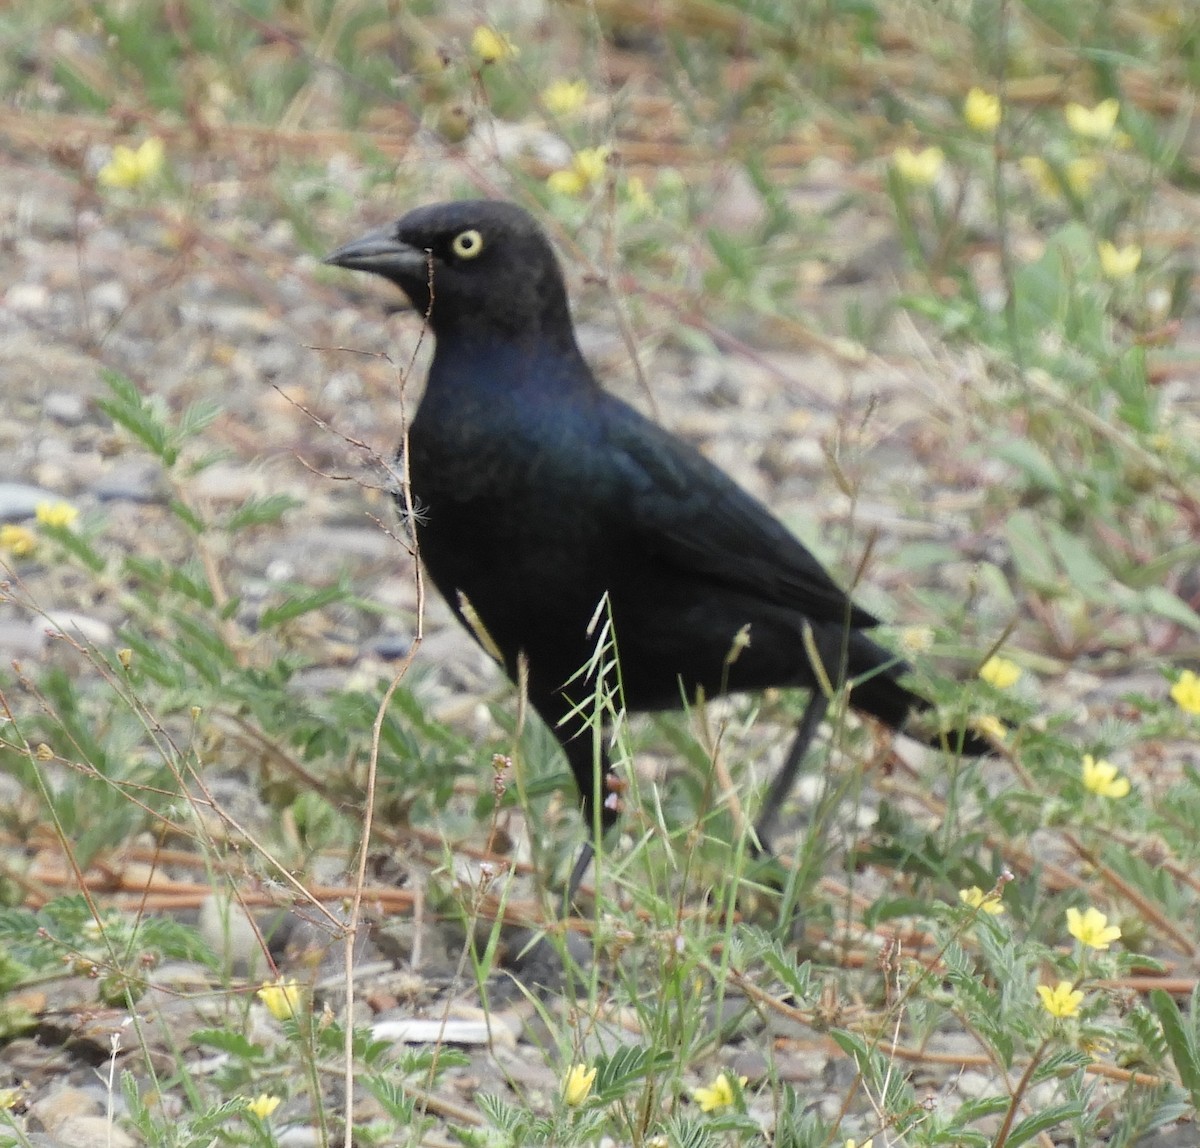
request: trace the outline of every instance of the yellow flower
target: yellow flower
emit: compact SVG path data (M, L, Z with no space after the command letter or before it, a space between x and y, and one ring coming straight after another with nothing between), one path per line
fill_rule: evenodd
M725 1072L721 1072L710 1086L693 1088L692 1096L703 1112L711 1112L721 1108L731 1106L736 1099L733 1087ZM743 1076L739 1078L739 1085L744 1087L748 1078Z
M1020 679L1022 671L1016 663L993 654L981 667L978 672L980 678L989 685L999 690L1008 690Z
M480 63L487 65L519 56L519 49L508 36L487 25L478 25L472 35L471 50Z
M607 168L607 162L610 149L606 146L582 149L574 154L569 168L553 172L547 179L547 184L551 191L568 196L579 196L603 179Z
M32 531L23 526L9 523L0 525L0 547L8 551L16 557L25 557L33 553L37 546L37 537Z
M1127 796L1131 788L1129 780L1121 776L1115 766L1103 759L1098 760L1088 753L1082 757L1082 780L1086 789L1099 796L1117 799Z
M261 1120L267 1120L281 1103L281 1097L265 1094L261 1094L255 1098L247 1102L246 1110Z
M590 1094L598 1070L594 1067L590 1068L585 1064L579 1063L571 1066L566 1075L563 1082L563 1097L566 1104L570 1107L576 1107L583 1103Z
M1035 987L1045 1009L1055 1018L1067 1018L1076 1014L1084 998L1083 992L1073 988L1070 982L1064 980L1059 982L1052 988L1043 984Z
M981 132L993 132L1002 120L1002 108L998 97L977 87L971 89L964 101L963 116L967 124L974 130Z
M272 982L264 982L256 994L270 1012L277 1020L284 1021L292 1018L299 1013L304 994L302 988L293 977Z
M1082 197L1089 192L1104 168L1102 161L1094 157L1077 157L1067 162L1064 172L1068 186L1076 195Z
M152 182L160 176L165 163L165 148L162 140L155 137L146 140L135 150L123 145L114 146L110 160L98 171L98 180L104 186L129 189Z
M916 186L928 186L934 183L941 171L944 163L944 152L936 146L926 148L918 152L903 146L895 149L892 154L892 163L898 174L907 182Z
M78 517L79 510L65 500L53 503L45 502L37 504L35 511L37 521L43 525L65 528L71 526Z
M1094 907L1088 907L1084 913L1075 908L1069 908L1066 914L1067 918L1068 932L1084 946L1100 950L1107 950L1111 943L1121 937L1121 929L1116 926L1109 926L1107 916Z
M1103 163L1097 157L1075 157L1061 167L1062 180L1051 166L1041 157L1027 156L1021 158L1019 162L1022 169L1044 195L1058 197L1063 193L1062 181L1078 197L1086 195L1103 169Z
M1200 715L1200 676L1191 670L1184 670L1170 689L1170 696L1182 710L1189 714ZM8 528L0 528L0 544L3 544L3 531Z
M993 891L984 891L977 886L972 886L968 888L960 889L958 895L961 902L970 907L990 915L1001 915L1005 910L998 895Z
M971 722L972 727L978 732L998 742L1005 742L1007 734L1007 730L1001 721L994 714L976 716Z
M1129 245L1119 248L1107 241L1101 241L1098 246L1098 254L1102 272L1107 278L1115 280L1129 277L1136 271L1140 263L1142 251L1137 245Z
M625 189L630 205L642 214L652 214L655 209L654 200L646 189L644 181L637 175L628 177L625 183Z
M1119 102L1115 97L1104 100L1091 109L1077 103L1071 103L1066 106L1063 114L1069 128L1077 136L1094 140L1106 140L1112 135L1120 110Z
M582 80L571 81L559 79L547 86L541 93L541 101L544 108L553 115L564 116L577 111L586 102L588 91L586 82Z

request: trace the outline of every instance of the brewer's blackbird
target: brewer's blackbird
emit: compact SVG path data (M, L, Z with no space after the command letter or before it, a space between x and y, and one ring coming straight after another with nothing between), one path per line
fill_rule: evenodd
M546 235L526 210L504 201L463 201L425 206L333 252L325 262L381 275L398 286L427 320L437 341L427 385L410 428L408 465L419 553L431 580L478 639L483 628L513 681L525 659L529 701L560 740L577 783L586 819L610 827L617 814L605 756L582 731L594 683L579 675L597 648L598 621L611 616L623 703L631 712L679 708L695 695L795 686L812 690L810 703L757 828L764 846L803 752L826 711L825 684L849 686L849 705L898 730L928 703L899 682L906 665L865 635L878 621L843 592L806 548L760 504L694 448L600 388L577 344L561 270ZM967 730L948 740L968 754L989 753L988 742ZM592 855L586 849L572 877L572 891ZM824 665L818 675L809 659L814 653Z

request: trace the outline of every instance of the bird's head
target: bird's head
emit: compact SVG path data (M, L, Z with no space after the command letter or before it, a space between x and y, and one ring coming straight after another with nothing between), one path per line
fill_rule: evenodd
M517 205L501 201L473 200L428 205L411 211L396 222L342 246L325 259L327 264L379 274L401 287L419 313L427 315L435 334L461 337L473 334L538 339L560 334L573 339L565 287L559 266L547 237L530 214Z

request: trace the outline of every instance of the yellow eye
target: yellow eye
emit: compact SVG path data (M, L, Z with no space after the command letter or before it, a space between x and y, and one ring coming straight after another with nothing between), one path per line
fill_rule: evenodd
M451 246L453 253L461 259L472 259L479 255L483 248L483 238L480 232L474 228L458 234L453 240Z

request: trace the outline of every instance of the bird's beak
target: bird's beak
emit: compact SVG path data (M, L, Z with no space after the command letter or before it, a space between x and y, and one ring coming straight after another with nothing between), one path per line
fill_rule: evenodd
M325 258L324 263L349 269L366 271L389 275L428 277L430 254L424 250L402 242L395 237L393 229L385 228L367 234L339 248Z

